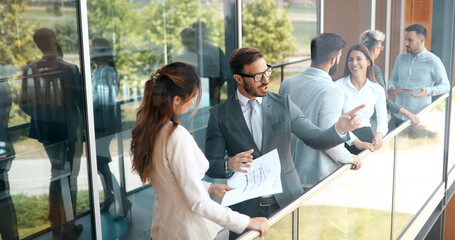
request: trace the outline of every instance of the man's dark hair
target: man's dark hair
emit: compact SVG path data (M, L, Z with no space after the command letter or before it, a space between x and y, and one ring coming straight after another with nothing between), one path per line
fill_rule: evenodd
M347 43L340 34L333 33L322 33L314 37L311 41L311 56L312 64L317 65L328 61L338 53L338 51L346 47Z
M408 32L413 31L415 31L417 35L423 36L426 40L427 33L426 28L422 25L418 24L414 24L409 26L404 30Z
M263 55L259 49L252 47L245 47L234 50L230 58L229 63L231 71L234 74L243 73L244 66L250 64L254 62L258 59L263 58Z
M52 43L56 43L57 41L55 31L51 29L47 28L41 28L37 30L36 31L33 36L33 39L38 48L42 51L48 51L53 48Z

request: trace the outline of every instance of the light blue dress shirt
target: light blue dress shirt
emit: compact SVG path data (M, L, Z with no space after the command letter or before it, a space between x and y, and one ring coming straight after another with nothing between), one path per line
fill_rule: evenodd
M449 83L446 71L439 57L428 51L426 48L416 55L409 53L402 53L397 57L389 84L389 88L393 87L394 89L403 88L413 89L413 93L419 93L424 86L426 89L426 95L420 98L416 98L411 95L409 91L398 93L395 102L406 109L415 114L419 113L423 109L431 103L431 96L440 95L446 93L450 90L450 83ZM394 113L395 117L404 121L408 119L406 116Z
M342 113L342 109L344 101L344 96L343 92L332 80L329 74L318 68L309 67L304 72L285 79L282 84L279 93L289 95L291 99L314 124L323 129L333 126L338 120ZM353 159L349 151L341 144L337 146L323 151L314 149L308 146L294 135L291 136L291 146L294 162L303 187L309 188L313 186L332 172L342 164L347 163L351 163Z

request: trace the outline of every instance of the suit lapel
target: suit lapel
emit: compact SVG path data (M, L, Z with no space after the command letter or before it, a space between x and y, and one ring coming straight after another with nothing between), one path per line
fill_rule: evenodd
M272 117L273 112L272 111L270 99L268 94L267 96L263 97L262 107L263 121L263 129L262 133L263 135L262 148L263 152L267 152L266 145L266 144L271 142L269 138L272 137L269 133L271 133L268 131L271 131L273 122L272 123L273 117Z
M245 118L244 118L240 103L236 98L234 95L230 100L230 104L228 104L229 108L228 112L231 117L230 121L229 119L230 124L238 124L240 129L239 134L240 139L245 139L246 143L244 143L250 145L248 146L253 146L254 150L253 156L257 154L254 153L260 153L260 152L249 129L248 128ZM258 155L259 157L261 154Z

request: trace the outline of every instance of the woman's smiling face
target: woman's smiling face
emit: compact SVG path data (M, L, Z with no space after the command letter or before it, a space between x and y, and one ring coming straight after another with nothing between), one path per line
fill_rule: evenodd
M352 76L353 75L359 77L366 77L367 70L370 64L366 57L362 52L355 50L353 50L348 58L348 64L349 70Z

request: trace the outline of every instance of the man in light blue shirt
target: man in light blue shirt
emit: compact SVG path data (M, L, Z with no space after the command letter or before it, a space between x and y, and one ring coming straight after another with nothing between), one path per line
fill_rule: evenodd
M342 114L344 99L344 93L332 80L331 75L335 74L341 53L342 49L347 45L346 41L338 34L330 33L323 33L313 38L311 42L311 66L302 73L296 75L285 79L281 86L279 93L288 95L291 99L314 124L323 129L328 128L338 121L338 119ZM328 175L342 164L353 162L355 169L359 169L361 165L359 158L351 153L341 144L337 146L323 151L311 148L294 135L292 135L291 142L292 153L296 168L300 178L303 188L309 188L313 186Z
M450 90L450 84L448 80L447 74L442 62L439 57L425 49L426 30L422 25L414 24L407 27L405 35L406 53L402 53L397 57L389 84L389 93L392 99L396 98L395 102L406 109L415 114L419 113L423 109L430 104L432 100L432 96L440 95L446 93ZM389 126L390 131L408 119L403 115L393 113Z

